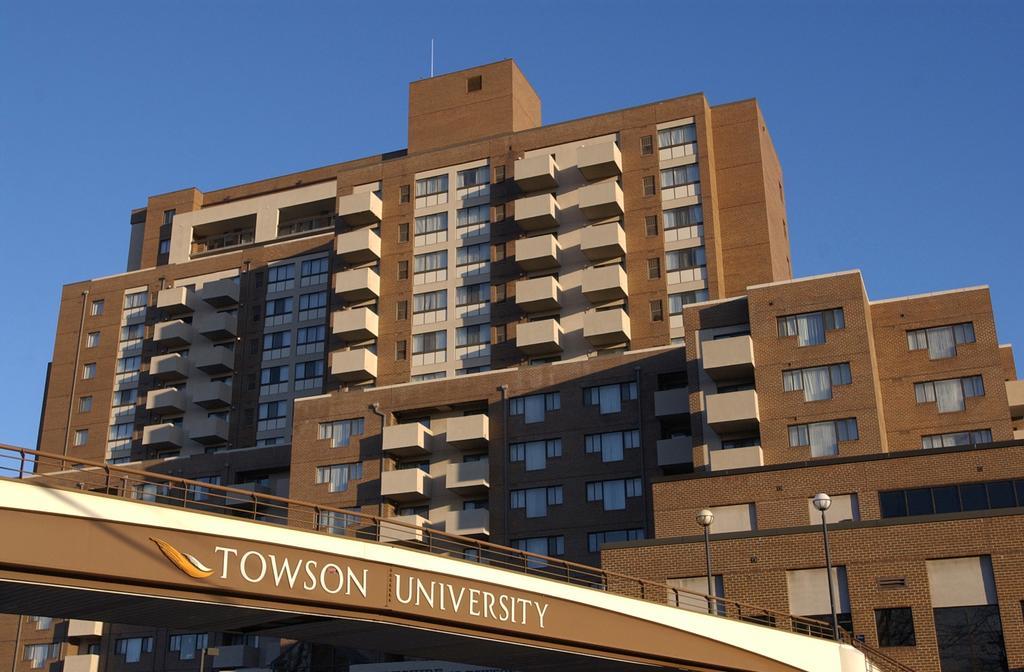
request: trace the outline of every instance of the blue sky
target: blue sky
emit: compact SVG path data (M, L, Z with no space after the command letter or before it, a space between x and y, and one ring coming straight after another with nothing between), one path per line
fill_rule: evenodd
M61 284L124 271L130 209L145 205L148 195L193 186L206 190L405 147L408 82L428 75L430 37L436 38L436 70L441 73L513 56L539 93L548 123L701 91L714 103L758 97L784 167L794 266L797 276L860 267L873 299L980 284L991 285L1000 340L1024 346L1021 196L1024 148L1024 2L625 2L398 3L286 2L17 2L7 0L0 13L0 206L4 221L0 286L10 323L0 342L5 381L0 388L0 442L34 446L46 363L51 354Z

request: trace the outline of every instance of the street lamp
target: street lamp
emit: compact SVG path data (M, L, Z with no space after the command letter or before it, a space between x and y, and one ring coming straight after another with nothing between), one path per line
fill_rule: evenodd
M708 603L709 613L714 613L713 589L711 567L711 553L709 537L709 529L714 519L714 513L708 509L703 509L697 513L696 521L703 529L705 548L706 562L707 584Z
M812 501L814 506L821 514L827 580L828 582L829 599L831 614L831 619L832 635L834 640L839 641L839 636L834 591L827 522L826 519L826 512L830 507L832 502L829 495L823 492L815 495Z

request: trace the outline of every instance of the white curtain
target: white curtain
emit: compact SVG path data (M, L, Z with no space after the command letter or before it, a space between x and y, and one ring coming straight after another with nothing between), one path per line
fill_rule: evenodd
M809 439L812 457L818 457L838 454L838 443L834 423L830 422L823 423L814 423L809 425Z
M621 397L620 388L618 385L600 386L599 391L600 414L616 413L621 411Z
M526 518L545 517L547 513L547 488L532 488L526 490Z
M137 637L135 638L130 638L126 640L125 651L124 655L126 663L138 662L141 657L143 639Z
M545 403L543 395L532 395L525 398L525 414L524 423L530 423L543 422L545 415Z
M622 510L626 508L625 480L615 480L613 481L604 481L603 488L604 510L608 511L615 510Z
M961 383L959 379L937 381L934 383L935 393L939 413L952 412L965 410L963 391Z
M525 468L527 471L540 470L546 468L546 447L544 441L533 441L525 444L524 448L525 452Z
M953 330L949 327L942 327L927 330L927 340L928 344L929 358L934 360L954 357L956 353Z
M797 316L798 346L804 346L816 344L820 344L825 342L823 321L820 313L811 313Z
M623 449L623 434L619 432L601 434L601 453L603 462L612 462L624 460Z
M803 370L803 388L806 401L826 400L832 398L829 367L817 367Z

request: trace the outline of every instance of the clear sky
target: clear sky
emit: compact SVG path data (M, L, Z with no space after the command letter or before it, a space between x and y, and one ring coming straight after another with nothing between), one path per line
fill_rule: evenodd
M33 447L47 362L51 355L61 284L124 271L131 209L146 205L146 196L192 186L208 190L405 147L408 82L429 74L429 38L435 37L438 74L513 56L542 98L544 122L550 123L701 91L714 103L758 97L783 164L795 275L862 268L872 299L982 284L991 285L1000 340L1024 348L1021 197L1024 192L1024 1L749 2L555 2L276 2L229 0L138 2L4 0L0 5L0 262L0 285L7 324L0 342L4 381L0 388L0 441Z

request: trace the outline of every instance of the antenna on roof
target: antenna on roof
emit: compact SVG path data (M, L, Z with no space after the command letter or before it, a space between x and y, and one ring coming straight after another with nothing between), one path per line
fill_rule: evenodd
M433 78L434 74L434 38L431 38L430 64L430 77Z

